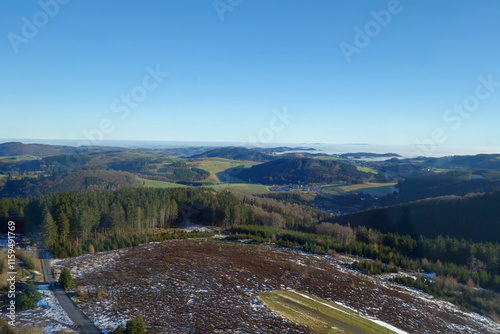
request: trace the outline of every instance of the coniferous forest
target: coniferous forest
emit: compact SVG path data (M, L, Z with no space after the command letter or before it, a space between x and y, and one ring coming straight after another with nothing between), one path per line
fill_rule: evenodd
M277 241L281 245L289 247L302 247L316 253L342 252L379 260L384 263L415 270L421 269L451 276L464 283L471 279L480 286L500 291L500 245L496 243L440 235L436 237L417 236L406 233L398 233L397 229L383 233L376 229L363 226L340 225L331 221L329 214L296 204L282 202L272 199L201 188L150 189L141 188L115 191L76 193L68 193L30 198L8 198L0 200L0 218L19 217L24 219L27 232L40 232L43 242L60 257L73 256L88 252L90 246L98 251L135 245L150 239L161 238L159 234L162 229L181 226L186 222L201 223L226 230L237 239L247 235L257 242ZM181 232L165 238L186 237Z

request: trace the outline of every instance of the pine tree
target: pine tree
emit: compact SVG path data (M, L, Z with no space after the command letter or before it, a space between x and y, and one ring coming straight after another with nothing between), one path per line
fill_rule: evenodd
M64 212L65 211L59 210L57 215L58 217L57 221L58 225L59 237L61 241L66 241L69 235L70 231L70 223L68 218Z
M71 290L73 287L74 289L75 284L70 272L69 269L65 268L62 268L61 273L59 278L59 282L61 286L64 290Z
M41 233L42 241L45 246L53 248L58 239L58 231L57 226L49 210L46 207L43 211L43 219L41 227Z

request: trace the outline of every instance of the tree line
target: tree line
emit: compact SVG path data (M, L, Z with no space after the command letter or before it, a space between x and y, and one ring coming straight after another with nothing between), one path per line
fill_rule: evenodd
M470 278L479 286L500 292L500 245L496 243L479 243L447 237L429 238L422 237L415 239L407 235L403 236L396 233L384 233L364 227L353 227L321 222L314 233L295 231L260 225L246 225L236 226L228 231L232 234L231 239L251 239L258 243L275 243L288 248L299 247L304 250L320 254L328 254L339 252L356 255L408 270L433 272L438 275L449 276L457 279L460 283L467 284Z
M25 219L26 232L40 232L44 244L53 250L58 246L64 248L67 255L76 255L81 253L81 248L87 249L91 242L96 248L100 243L104 249L115 248L114 243L106 244L105 240L113 235L119 240L127 240L132 244L130 236L154 233L156 229L172 227L185 222L192 222L224 228L240 224L258 224L296 229L313 229L315 223L322 214L318 211L269 199L263 199L252 196L241 196L204 188L175 188L169 189L133 188L113 191L77 193L75 192L27 198L8 198L0 199L0 218L17 217Z

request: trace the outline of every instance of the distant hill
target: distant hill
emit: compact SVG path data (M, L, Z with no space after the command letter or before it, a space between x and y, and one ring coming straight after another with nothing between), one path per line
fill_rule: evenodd
M355 153L348 153L340 154L339 157L344 158L360 159L365 158L386 158L384 157L390 158L394 158L401 157L401 155L394 153L385 153L381 154L377 153L362 152L359 152Z
M431 197L438 197L452 195L463 196L470 193L485 193L494 191L500 189L500 173L495 170L480 170L476 172L478 174L472 174L470 170L452 170L448 172L430 173L415 176L399 181L397 186L398 192L394 198L395 202L393 204L408 202Z
M114 190L125 188L140 187L143 185L135 175L125 172L106 170L97 170L93 171L87 170L81 170L63 174L58 177L53 177L45 178L40 180L27 178L15 180L9 180L0 192L0 197L25 197L66 192L78 192L91 191Z
M293 151L317 151L316 149L308 147L293 147L281 146L283 147L263 148L257 147L253 148L254 150L267 153L277 153Z
M41 158L51 156L76 153L79 149L75 147L67 146L50 145L40 144L24 144L20 142L9 142L0 144L0 156L5 156L28 155L35 156Z
M436 168L451 168L455 167L462 168L480 168L493 169L500 168L500 154L478 154L480 155L468 156L453 156L437 158L428 158L422 162L428 166Z
M385 233L389 232L403 234L408 234L417 239L421 235L431 238L448 235L457 239L464 238L468 240L498 242L500 233L500 190L492 193L469 195L463 197L451 196L427 199L382 208L378 208L342 216L335 217L329 220L343 225L362 226L379 230Z
M236 173L232 173L233 176L246 182L266 184L267 185L277 185L292 184L333 183L341 181L356 183L360 183L370 178L372 174L360 171L355 166L337 161L324 160L307 158L286 158L282 159L278 159L261 164L246 168L239 169Z
M276 158L268 153L265 153L255 150L242 147L224 147L215 149L202 153L194 155L188 158L206 158L213 157L230 159L234 160L238 160L255 161L259 162L264 161L269 161Z

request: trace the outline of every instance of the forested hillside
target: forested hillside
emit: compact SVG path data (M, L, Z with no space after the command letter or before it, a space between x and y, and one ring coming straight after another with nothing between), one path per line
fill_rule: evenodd
M0 197L13 197L30 195L31 196L45 195L50 194L68 192L100 191L105 190L116 190L126 188L141 187L143 183L138 180L136 176L130 173L110 170L80 170L72 172L67 172L50 177L44 178L7 179L4 186L0 190Z
M425 159L424 163L428 166L439 168L455 168L474 169L481 168L492 169L496 169L500 168L500 154L479 154L477 155L458 156L454 156L435 158L429 158Z
M266 184L266 185L303 184L326 183L344 182L351 183L361 183L366 180L372 178L373 174L365 172L359 171L356 166L335 161L305 158L283 158L239 170L237 175L234 176L246 182Z
M267 161L275 159L275 157L269 154L258 151L242 147L224 147L222 148L214 149L203 153L194 155L188 158L206 158L213 157L224 158L234 160L255 161L259 162L263 161Z
M477 171L477 174L472 174L469 170L468 172L460 171L449 171L451 172L431 173L412 177L399 181L397 185L398 193L387 201L394 204L403 203L433 197L447 196L450 195L463 196L472 193L488 193L500 189L500 176L498 172L490 171Z
M24 144L20 142L8 142L0 144L0 157L9 156L14 156L29 155L39 157L46 157L51 156L71 153L75 153L79 148L68 146L53 145L35 144Z
M452 196L421 200L409 203L382 208L373 209L343 216L334 217L330 221L353 226L364 226L386 232L390 232L410 235L417 238L421 235L428 237L435 237L439 235L470 239L477 241L486 241L497 242L500 235L500 190L490 194L470 195L464 197Z
M259 224L297 229L304 228L314 229L314 222L326 218L327 214L294 204L284 203L275 200L243 195L233 195L229 193L200 188L154 189L140 188L114 191L78 193L74 192L33 198L8 198L0 199L0 217L21 217L25 219L27 232L41 231L44 237L45 244L52 248L58 246L71 248L75 244L95 243L98 234L115 233L143 234L156 228L170 227L183 222L199 222L204 224L226 228L239 224ZM59 241L66 241L61 246Z

